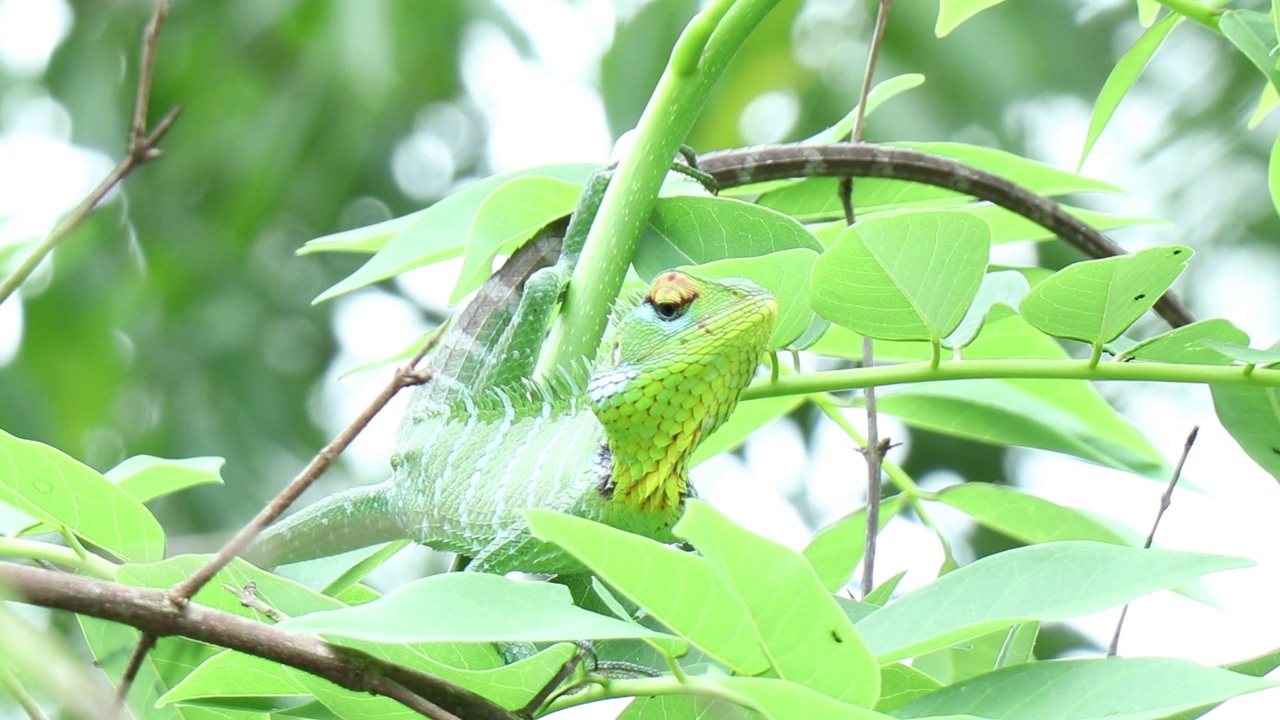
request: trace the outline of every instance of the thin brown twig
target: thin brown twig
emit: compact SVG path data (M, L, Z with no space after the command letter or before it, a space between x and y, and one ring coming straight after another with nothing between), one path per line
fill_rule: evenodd
M117 185L136 168L161 156L158 144L172 126L181 111L181 106L175 106L149 134L146 122L158 37L168 10L167 0L156 0L155 9L143 34L138 84L128 146L123 157L111 172L63 219L48 234L0 285L0 304L4 303L26 280L42 261L76 229Z
M399 391L405 387L423 383L430 379L430 373L416 370L416 366L435 345L440 335L435 335L406 365L398 369L392 380L357 417L327 445L319 451L302 471L252 519L221 547L217 553L193 574L170 589L168 595L174 606L182 607L223 568L248 547L261 531L282 514L319 477Z
M1159 507L1143 545L1143 549L1149 549L1153 543L1155 533L1165 513L1170 506L1172 495L1179 479L1190 451L1197 437L1199 428L1195 425L1186 439L1182 453L1165 490L1162 494ZM1106 656L1111 657L1117 654L1120 636L1130 605L1126 603L1121 612L1111 641Z
M139 639L132 652L128 662L121 676L114 699L114 709L118 711L123 710L128 693L140 670L145 657L156 645L158 638L154 635L144 633Z
M866 388L863 393L867 426L866 445L863 449L867 470L867 505L864 553L860 586L862 597L868 596L874 588L874 570L879 523L881 488L881 461L888 444L887 440L882 443L879 436L876 392L874 388ZM866 108L892 0L880 0L872 42L870 46L854 123L849 140L854 143L862 142ZM853 177L841 178L839 185L847 223L851 226L855 221L852 199ZM874 367L874 344L872 338L864 336L862 340L862 362L864 367Z
M517 716L470 690L417 670L393 664L349 648L336 647L315 636L296 633L249 618L193 603L176 609L164 590L132 586L0 561L0 583L21 600L39 606L72 612L128 625L154 637L179 636L253 655L316 675L349 690L372 693L395 699L436 720L519 720Z

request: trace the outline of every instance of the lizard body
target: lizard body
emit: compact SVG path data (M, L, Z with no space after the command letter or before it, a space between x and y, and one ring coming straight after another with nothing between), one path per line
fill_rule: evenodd
M569 376L530 380L546 327L608 177L591 179L554 263L559 240L553 232L524 246L487 282L455 321L430 357L433 380L415 389L398 433L390 480L332 495L268 530L246 555L262 565L283 564L404 538L473 558L468 567L477 571L578 572L582 568L561 550L530 536L521 511L528 508L548 509L588 518L666 542L689 493L686 462L697 444L728 418L764 354L778 312L770 293L745 280L713 280L675 271L660 274L643 300L621 316L589 380Z
M435 381L417 389L399 434L391 481L333 495L269 530L247 555L261 564L281 564L404 537L475 558L470 568L489 571L564 572L578 569L564 554L530 537L518 510L535 507L567 512L667 541L688 488L685 463L694 446L729 415L763 352L777 308L770 296L755 286L714 281L681 274L664 274L615 332L615 349L598 365L590 383L570 378L531 382L543 337L598 207L609 174L599 172L590 179L562 241L556 228L519 249L456 318L430 359ZM699 158L698 167L723 188L789 177L879 177L933 184L998 204L1044 225L1094 258L1122 254L1123 250L1049 199L965 163L905 148L858 144L817 146L795 144L710 153ZM1175 326L1191 321L1190 315L1170 293L1156 307ZM656 311L673 300L682 310L677 324L659 318ZM734 358L730 372L690 358ZM717 302L731 309L718 320L702 307ZM695 355L685 345L705 336L713 340Z

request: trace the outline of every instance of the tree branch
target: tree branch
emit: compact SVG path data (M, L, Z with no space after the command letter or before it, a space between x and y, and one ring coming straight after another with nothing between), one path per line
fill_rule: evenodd
M158 36L168 10L167 0L156 0L155 8L143 35L139 76L129 142L125 155L116 166L32 251L0 286L0 304L4 303L22 284L48 255L74 231L118 184L137 167L162 156L157 145L173 125L181 111L181 105L171 109L151 133L147 132L146 119L150 94Z
M64 610L129 625L155 637L181 636L245 653L303 670L350 690L391 697L435 720L519 720L516 716L471 691L434 676L386 662L351 649L334 646L314 636L297 634L234 614L191 603L176 609L164 590L134 587L9 563L0 563L0 583L26 602L48 608Z

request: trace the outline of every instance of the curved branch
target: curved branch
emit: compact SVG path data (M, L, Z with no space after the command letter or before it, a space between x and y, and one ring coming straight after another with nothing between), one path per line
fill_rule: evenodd
M182 636L274 661L314 674L347 689L391 697L429 717L440 719L519 720L517 716L474 693L440 678L386 662L351 649L334 646L314 636L293 633L234 614L191 603L177 610L163 590L135 587L9 563L0 563L0 583L25 602L126 624L155 637Z
M951 190L999 205L1050 230L1092 258L1102 258L1123 255L1127 252L1091 226L1066 212L1058 203L997 175L956 160L907 148L862 143L826 145L780 144L712 152L698 156L698 169L714 178L723 189L767 181L800 177L876 177L924 183ZM1168 292L1155 304L1155 309L1171 326L1178 327L1194 322L1194 317L1172 292Z

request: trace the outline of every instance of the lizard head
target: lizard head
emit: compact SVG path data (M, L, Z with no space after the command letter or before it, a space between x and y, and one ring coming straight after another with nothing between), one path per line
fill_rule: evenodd
M617 323L606 357L598 364L587 389L590 401L607 434L612 460L611 497L633 509L660 511L677 507L686 493L688 457L700 442L727 419L766 351L777 316L777 304L771 294L749 281L737 279L713 280L671 270L658 276L642 301Z

